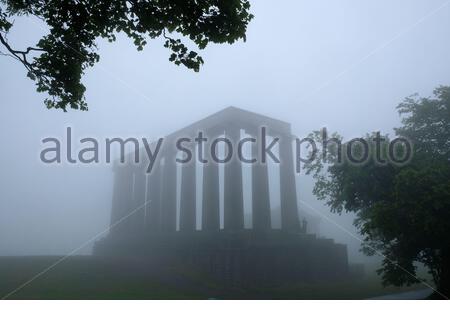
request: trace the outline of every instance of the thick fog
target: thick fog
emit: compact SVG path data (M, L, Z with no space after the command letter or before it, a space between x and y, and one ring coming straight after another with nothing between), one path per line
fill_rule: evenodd
M445 0L359 1L251 1L255 18L250 24L246 41L231 45L211 45L201 53L206 63L198 74L168 62L169 53L163 46L162 40L150 41L144 51L138 53L130 40L121 35L113 44L98 40L101 61L86 73L84 80L87 90L88 112L47 110L43 103L44 95L36 93L34 83L26 77L24 67L9 57L0 57L0 130L1 134L0 185L0 255L51 255L68 253L107 228L110 220L112 189L112 166L105 163L104 147L100 146L100 164L75 164L45 165L38 160L44 137L65 137L66 127L72 126L75 151L79 138L146 137L151 141L231 105L290 122L295 136L304 137L311 131L325 127L331 132L336 131L349 138L375 131L390 133L400 122L395 107L405 97L416 92L427 97L437 85L450 84L450 6L443 6ZM363 261L358 242L351 234L358 235L352 224L353 215L333 216L311 193L312 179L301 174L297 179L300 200L324 214L340 227L321 217L320 235L348 244L351 261ZM8 39L18 48L34 44L46 31L40 20L18 19ZM77 253L86 254L91 252L92 242Z

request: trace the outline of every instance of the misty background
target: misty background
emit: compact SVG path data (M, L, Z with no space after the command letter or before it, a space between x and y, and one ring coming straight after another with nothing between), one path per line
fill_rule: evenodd
M63 142L67 125L73 128L75 152L78 139L91 136L103 141L106 137L145 137L151 140L167 134L231 105L289 122L295 135L303 137L313 130L327 127L328 132L338 131L347 139L375 131L393 134L393 127L399 126L400 120L395 108L406 96L416 92L427 97L437 85L450 84L450 5L444 0L360 1L252 1L252 13L256 16L249 26L246 43L240 42L233 45L209 45L201 54L206 61L198 74L168 62L169 51L163 48L163 40L150 41L144 51L138 53L130 40L121 34L115 44L99 39L100 62L86 72L84 79L89 112L47 110L43 103L45 96L36 92L34 83L28 79L22 65L9 57L0 57L0 137L0 255L58 255L68 253L107 228L109 224L112 192L112 166L104 163L104 148L100 145L101 164L76 164L46 165L40 162L39 154L43 147L41 140L46 137L60 137ZM33 44L45 33L46 27L37 19L26 18L17 20L8 38L13 47L23 48ZM311 193L313 182L302 174L298 178L299 198L357 236L352 214L334 216ZM323 218L320 225L320 235L348 245L350 259L355 262L368 261L359 251L360 243L355 238ZM76 254L89 254L92 247L92 242Z

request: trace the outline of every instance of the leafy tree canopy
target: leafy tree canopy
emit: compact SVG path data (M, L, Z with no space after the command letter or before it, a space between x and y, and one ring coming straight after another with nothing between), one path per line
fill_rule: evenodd
M86 87L80 82L85 69L92 66L100 60L96 48L96 39L105 38L112 42L116 40L117 33L123 32L133 41L138 50L142 50L147 43L147 39L162 37L166 40L164 46L171 51L169 59L173 63L198 71L204 60L194 51L190 51L180 39L170 35L175 34L187 37L194 42L199 49L204 49L208 43L233 43L241 38L245 41L247 25L253 17L249 12L250 5L248 0L99 0L0 0L0 41L6 50L3 54L11 56L23 64L27 72L27 76L36 82L38 92L46 92L50 97L44 101L47 107L65 110L69 107L75 109L88 110L84 95ZM36 45L20 50L11 47L8 42L7 33L12 27L15 16L36 16L49 26L50 32L38 41Z
M338 148L334 143L328 150L314 161L305 165L308 174L312 174L316 181L314 191L318 198L327 202L334 213L355 212L357 216L355 223L363 237L363 251L370 255L379 251L385 258L379 271L382 275L384 284L402 285L417 282L416 274L417 262L423 263L429 270L441 294L450 298L450 123L450 87L438 87L431 98L409 97L397 107L402 119L402 127L395 129L397 135L408 138L414 144L412 160L406 164L401 166L387 162L380 166L375 160L376 149L375 134L367 134L366 139L369 143L371 157L364 165L355 166L344 160L337 164ZM378 143L380 159L387 160L389 137L384 135L382 142ZM319 141L319 131L310 135Z

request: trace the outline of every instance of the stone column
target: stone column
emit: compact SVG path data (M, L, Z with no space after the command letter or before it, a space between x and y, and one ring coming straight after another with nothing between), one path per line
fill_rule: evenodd
M256 139L256 143L252 143L252 157L258 161L252 164L251 163L252 169L252 229L256 231L266 231L271 229L271 219L270 196L269 186L268 169L267 163L261 163L261 138L257 133L257 129L253 129L248 131L252 138Z
M202 199L202 230L207 231L220 231L220 196L219 173L219 167L217 163L212 160L211 153L211 149L212 141L222 134L224 133L217 130L216 132L212 131L207 133L208 142L203 145L205 146L204 153L204 159L209 162L203 165L203 176Z
M192 159L186 163L182 164L181 182L180 201L180 231L186 231L190 232L195 231L196 227L196 160L195 143L188 144L183 144L191 150L192 154Z
M125 209L125 202L128 195L126 191L131 192L131 190L126 190L125 185L126 187L127 177L126 172L123 167L116 165L114 167L114 179L113 192L111 212L110 231L113 234L117 234L120 229L118 225L119 221L122 217L124 213Z
M133 230L139 232L144 230L145 216L145 205L146 177L144 168L140 167L135 168L134 175L134 184L133 210L134 210L129 218L133 226Z
M298 214L297 196L296 189L292 143L292 139L290 135L287 134L280 136L279 152L280 162L280 190L281 212L281 229L291 232L300 232L300 226Z
M134 176L132 166L128 164L118 164L115 169L115 180L113 206L112 211L113 211L110 228L113 233L129 234L132 226L129 214L134 208L133 200L134 196L133 192L134 186Z
M146 229L153 233L161 231L161 199L162 181L161 177L163 168L159 162L155 163L151 173L147 175L147 200L148 202L146 206Z
M224 170L224 229L230 231L242 230L244 226L243 197L242 172L241 164L236 154L237 150L237 144L240 139L240 128L229 126L225 130L225 137L231 141L233 148L233 157L229 162L225 163Z
M177 192L177 177L176 154L177 153L174 141L166 139L163 155L164 155L164 165L162 181L162 192L161 215L161 230L164 232L172 232L176 231L176 226Z

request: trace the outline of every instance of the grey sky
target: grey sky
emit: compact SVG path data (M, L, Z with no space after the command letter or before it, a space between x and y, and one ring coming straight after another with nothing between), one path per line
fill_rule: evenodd
M143 52L137 52L129 39L119 35L118 42L111 44L99 39L100 63L87 71L84 81L87 87L88 112L46 110L43 104L44 95L36 93L34 84L26 77L22 66L7 57L0 57L0 129L2 140L0 175L0 255L27 254L59 254L68 252L108 226L111 199L112 175L110 165L45 166L39 162L40 140L47 136L64 136L66 126L73 126L75 137L135 136L153 138L166 134L230 105L246 109L291 122L294 133L301 137L313 130L326 126L329 132L338 131L348 138L372 131L390 132L400 121L394 107L405 97L416 92L426 96L439 84L450 84L450 4L428 17L429 13L444 4L445 0L351 1L260 1L251 1L255 18L250 25L246 43L241 42L233 45L212 45L202 52L205 64L199 74L171 64L161 40L151 41ZM40 22L20 18L9 37L11 43L19 47L33 44L44 32ZM352 257L357 258L357 244L346 234L324 221L322 226L325 234L350 244ZM311 184L305 177L299 177L301 199L327 212L310 194ZM353 231L351 216L331 218Z

